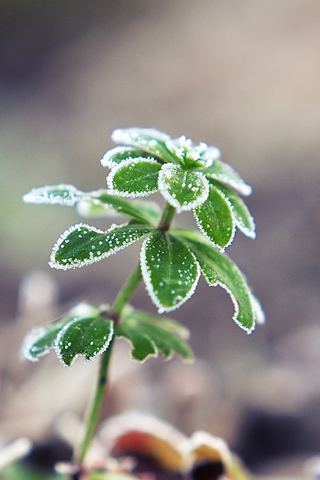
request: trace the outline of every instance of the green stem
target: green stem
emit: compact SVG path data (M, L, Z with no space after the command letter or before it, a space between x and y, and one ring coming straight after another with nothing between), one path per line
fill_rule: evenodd
M90 446L92 440L95 433L96 427L100 417L103 401L108 380L108 373L110 360L114 339L112 339L108 349L102 354L101 359L96 389L92 400L85 424L85 432L81 443L75 455L76 462L82 465L86 454Z
M140 263L139 263L123 287L119 292L115 299L111 308L112 313L117 316L119 316L123 308L129 300L133 294L140 282L142 277L141 272Z
M167 202L164 209L161 220L160 221L158 226L158 230L164 231L168 231L174 215L176 210L176 209Z
M103 404L103 401L108 381L108 374L111 354L114 341L114 336L107 350L103 353L101 357L97 383L96 387L85 422L83 437L79 446L75 453L75 461L80 465L82 465L93 438L100 417ZM132 274L119 292L111 307L112 317L118 318L123 308L138 286L141 279L141 273L140 264L139 263Z

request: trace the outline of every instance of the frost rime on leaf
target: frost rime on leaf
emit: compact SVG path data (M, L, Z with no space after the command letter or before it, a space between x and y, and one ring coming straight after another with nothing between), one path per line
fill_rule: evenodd
M198 282L200 274L200 266L192 252L179 240L167 233L157 232L144 241L141 251L141 269L146 288L153 302L158 308L159 313L167 312L178 308L191 297L194 292Z
M114 330L113 321L98 317L96 318L75 318L64 326L59 332L55 341L55 350L57 355L63 366L71 367L78 356L82 356L86 362L93 360L107 349L113 337Z
M209 182L201 172L187 171L183 170L180 165L164 164L160 170L158 182L159 189L164 198L174 207L176 208L178 212L190 210L202 204L207 199L209 192Z
M197 207L194 211L195 218L198 226L202 234L218 248L222 251L232 243L235 233L235 225L230 202L225 195L214 187L210 186L210 190L208 198L203 204Z
M146 154L140 150L134 149L132 147L119 146L107 151L100 161L102 166L105 167L112 168L116 166L123 161L129 158L133 158L142 157L146 156Z
M58 184L60 185L46 186L32 189L32 190L23 196L23 200L25 203L40 204L57 204L69 206L73 206L77 201L85 195L84 193L76 188L72 185L66 184Z
M52 268L63 269L65 270L91 264L109 256L128 246L152 232L154 229L150 227L142 225L132 225L128 224L120 226L113 225L108 231L104 232L94 227L83 224L77 224L63 233L58 240L53 248L50 258L49 264Z
M107 178L108 192L109 194L132 198L139 197L144 197L156 192L158 188L158 174L162 165L152 158L147 158L139 157L134 159L130 158L123 161L118 165L112 169Z

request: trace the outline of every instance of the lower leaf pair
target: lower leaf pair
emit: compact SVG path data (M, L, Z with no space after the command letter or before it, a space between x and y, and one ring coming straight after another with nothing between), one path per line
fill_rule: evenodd
M193 352L186 342L188 335L188 330L172 320L159 318L127 307L120 320L116 325L114 320L108 318L108 309L104 306L98 307L85 303L76 306L67 316L52 323L34 328L26 337L22 349L22 353L25 358L34 362L54 349L63 366L71 367L78 356L82 356L85 361L91 361L108 349L114 337L124 337L130 342L132 349L131 353L133 358L139 361L144 361L150 356L157 356L160 351L167 359L176 353L186 360L193 360Z

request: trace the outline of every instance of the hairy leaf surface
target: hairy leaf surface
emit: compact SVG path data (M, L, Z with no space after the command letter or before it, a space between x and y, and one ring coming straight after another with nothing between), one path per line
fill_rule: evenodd
M161 213L160 208L155 202L147 201L146 200L142 201L137 200L133 201L128 200L113 195L109 195L104 189L87 193L92 203L114 209L114 211L120 214L125 215L137 220L141 223L148 223L155 224L159 221Z

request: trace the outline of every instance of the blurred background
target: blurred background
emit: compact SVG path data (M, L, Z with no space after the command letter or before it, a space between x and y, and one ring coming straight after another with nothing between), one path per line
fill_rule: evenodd
M39 442L50 439L64 411L82 416L97 365L77 361L72 372L62 368L53 353L37 364L22 363L18 356L23 336L32 326L52 320L82 299L100 303L110 302L136 263L140 245L135 245L102 262L77 271L51 271L47 263L52 246L65 229L79 220L73 208L22 204L21 196L35 186L71 182L83 191L104 188L107 171L98 163L105 151L113 146L109 136L114 128L134 126L157 128L175 137L183 134L195 141L220 147L223 161L230 163L255 190L247 203L257 222L257 238L254 242L238 233L227 253L239 264L263 305L268 321L248 336L232 322L233 306L225 290L208 287L202 279L194 297L172 316L189 327L197 362L192 367L175 360L165 363L157 358L140 367L130 361L127 344L119 342L114 363L111 399L105 406L105 416L128 409L144 409L174 423L188 435L199 428L224 437L254 471L262 473L300 473L307 458L320 452L320 260L320 168L320 4L318 0L196 0L76 0L0 0L0 220L0 441L2 445L24 434ZM133 299L134 305L156 312L142 286ZM181 225L194 226L192 214L180 214ZM99 220L90 223L105 230L111 222Z

